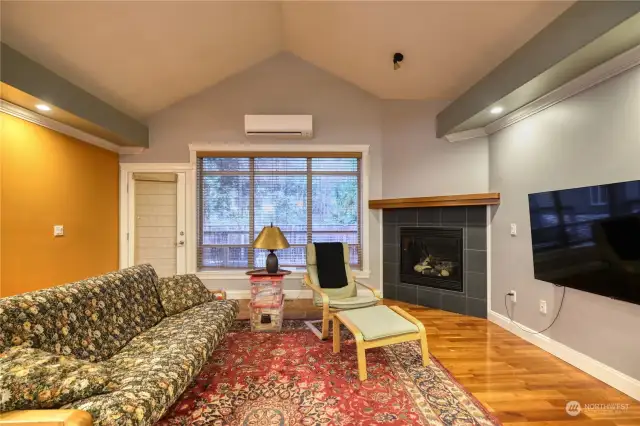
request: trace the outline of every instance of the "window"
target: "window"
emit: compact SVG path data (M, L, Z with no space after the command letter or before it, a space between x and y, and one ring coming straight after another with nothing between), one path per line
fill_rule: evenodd
M590 188L590 202L592 206L607 205L608 203L608 190L607 186L595 186Z
M287 153L285 157L274 157L257 154L249 156L199 153L197 160L198 222L198 246L197 257L199 270L239 268L244 269L263 268L269 251L253 249L251 245L264 226L279 226L292 247L277 252L281 267L304 267L306 263L306 244L312 242L345 242L349 244L351 265L359 269L361 265L361 159L358 153L314 153L315 157L302 157Z

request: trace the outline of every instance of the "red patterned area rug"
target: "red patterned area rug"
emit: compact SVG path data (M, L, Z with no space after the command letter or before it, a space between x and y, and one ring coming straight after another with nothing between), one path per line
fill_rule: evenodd
M422 367L419 346L416 341L367 350L368 381L362 382L358 379L356 350L350 334L345 329L340 354L333 354L331 340L321 341L299 321L285 321L283 332L275 334L250 332L247 321L238 321L225 340L216 350L197 378L158 424L163 425L235 425L270 426L308 425L500 425L499 421L492 417L480 403L466 391L432 355L429 367Z

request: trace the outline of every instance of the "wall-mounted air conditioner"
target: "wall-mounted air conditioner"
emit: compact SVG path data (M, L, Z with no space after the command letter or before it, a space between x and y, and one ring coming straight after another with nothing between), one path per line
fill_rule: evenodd
M248 136L261 136L277 138L309 138L313 137L312 115L245 115L245 134Z

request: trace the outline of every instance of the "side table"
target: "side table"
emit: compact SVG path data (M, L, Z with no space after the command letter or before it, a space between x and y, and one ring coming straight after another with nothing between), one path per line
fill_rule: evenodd
M250 277L251 297L249 304L251 331L258 331L279 332L282 326L284 302L285 297L283 289L283 283L284 277L290 273L290 271L280 270L276 273L269 273L264 270L256 270L247 272Z

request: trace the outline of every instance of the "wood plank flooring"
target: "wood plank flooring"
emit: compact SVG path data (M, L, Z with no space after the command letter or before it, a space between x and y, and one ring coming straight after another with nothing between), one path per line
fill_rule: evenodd
M486 320L418 306L386 299L385 304L399 306L420 320L426 327L430 352L448 369L461 384L485 405L504 425L553 426L623 426L640 425L640 403L496 325ZM307 299L285 301L285 319L321 319L321 311ZM578 401L582 404L628 404L628 409L619 411L609 410L582 412L573 418L564 411L567 401ZM239 318L248 318L247 301L242 301Z

